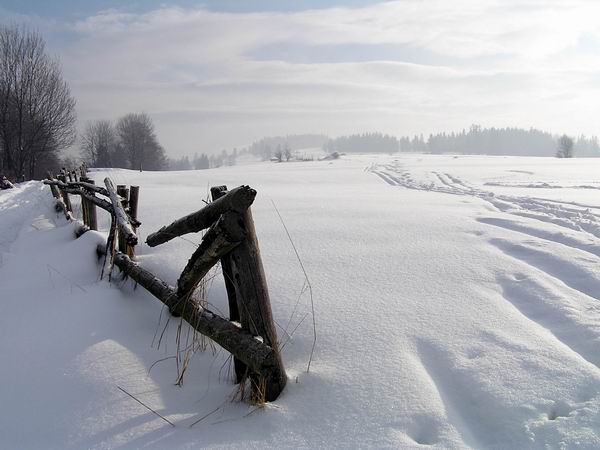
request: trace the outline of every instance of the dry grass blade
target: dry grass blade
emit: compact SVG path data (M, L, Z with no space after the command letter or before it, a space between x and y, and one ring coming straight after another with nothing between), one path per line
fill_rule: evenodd
M46 264L48 271L52 270L53 271L71 283L71 291L73 286L74 286L81 290L82 292L87 293L87 291L80 285L76 283L61 272L56 268L50 264Z
M312 361L317 340L316 320L315 315L313 295L312 286L309 279L300 256L288 230L286 225L274 201L272 199L271 202L282 224L290 242L297 258L301 268L304 274L309 291L311 308L313 327L313 341L310 355L309 360L307 366L307 372L311 371L310 370L310 366Z
M196 421L189 425L190 428L216 412L223 406L221 405L219 406L210 412L206 414L200 418L196 420Z
M150 411L169 424L173 427L175 427L175 424L174 424L157 412L148 406L128 392L119 386L117 386L118 389L130 397Z

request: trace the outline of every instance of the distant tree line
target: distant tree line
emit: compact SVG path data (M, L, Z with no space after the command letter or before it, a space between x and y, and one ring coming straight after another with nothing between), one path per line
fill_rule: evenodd
M59 151L73 144L76 135L75 124L75 101L67 84L63 79L59 62L46 54L44 40L38 33L16 25L8 26L0 25L0 174L18 180L44 177L47 170L54 170L60 165Z
M336 152L341 153L345 152L374 153L394 153L400 150L399 141L396 137L385 134L375 132L373 133L356 134L348 136L343 136L329 140L323 145L323 149L329 152Z
M483 128L478 125L472 125L469 129L458 132L431 134L426 141L423 136L405 137L400 138L400 151L430 152L435 154L450 153L502 155L555 156L560 139L550 133L535 129L507 128ZM578 156L600 156L600 147L597 137L588 138L583 135L573 141L572 149L568 152L568 157L574 154Z
M285 159L290 160L293 150L312 148L321 148L329 139L327 136L318 134L302 134L300 135L294 135L266 137L254 142L247 148L247 152L265 161L273 159L280 161Z
M81 139L81 154L90 167L124 168L138 170L168 170L168 163L164 148L159 144L151 118L146 113L130 113L120 118L114 124L108 120L98 120L87 124Z
M210 155L195 153L193 158L191 160L188 155L178 158L168 158L168 170L200 170L213 168L217 168L223 166L231 166L235 165L239 155L247 151L238 152L237 148L234 148L230 153L223 149L220 154Z

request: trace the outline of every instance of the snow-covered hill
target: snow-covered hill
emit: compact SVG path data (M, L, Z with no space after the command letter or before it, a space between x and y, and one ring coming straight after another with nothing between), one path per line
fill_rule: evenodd
M153 448L424 448L599 448L600 439L600 161L580 159L406 155L355 155L332 161L275 164L261 163L203 171L157 173L116 170L92 172L98 183L108 174L116 183L141 185L139 212L142 239L161 226L202 206L209 186L249 184L259 191L253 211L290 382L279 400L262 408L230 401L237 390L228 377L228 360L223 351L196 353L183 387L175 386L177 372L173 358L178 321L161 312L161 304L129 282L99 280L100 268L93 252L103 233L88 233L74 241L73 226L53 212L50 191L37 182L22 184L18 189L0 192L0 402L0 449ZM155 248L139 246L139 262L173 284L201 237L189 235ZM305 373L313 338L309 299L302 270L275 208L281 213L311 282L316 312L318 341L310 373ZM218 276L208 291L213 308L226 311L226 294ZM121 391L121 387L174 423L174 429ZM166 328L159 349L156 341Z

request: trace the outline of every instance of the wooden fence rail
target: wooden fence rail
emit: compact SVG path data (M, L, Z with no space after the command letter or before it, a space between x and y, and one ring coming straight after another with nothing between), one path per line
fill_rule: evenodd
M152 247L165 243L178 236L207 229L197 250L193 253L178 279L176 287L171 286L133 261L134 247L138 244L137 229L141 224L137 219L138 211L139 187L115 186L109 178L104 179L105 187L96 186L82 168L78 171L64 171L55 179L50 173L44 183L49 185L58 206L69 220L75 220L69 195L80 195L84 228L97 230L96 206L106 211L111 215L110 230L106 246L101 245L97 252L104 255L127 276L135 281L168 307L171 314L182 317L194 329L211 339L233 355L237 383L250 382L252 400L257 401L273 401L280 395L287 382L272 314L268 290L250 207L256 196L256 191L247 186L240 186L230 191L224 186L212 187L211 192L213 201L201 209L175 221L148 236L146 243ZM209 271L220 261L229 303L229 319L222 318L203 306L194 296L195 290Z

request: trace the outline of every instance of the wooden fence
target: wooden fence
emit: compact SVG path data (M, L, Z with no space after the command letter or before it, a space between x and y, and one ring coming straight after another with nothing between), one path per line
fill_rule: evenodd
M207 229L198 248L192 255L180 276L175 287L169 285L134 261L134 248L138 241L136 230L141 224L137 219L139 187L114 186L109 177L104 179L105 187L96 186L92 180L86 177L86 168L82 167L75 171L63 171L55 178L50 173L44 183L49 185L56 200L57 209L62 210L69 220L75 220L69 194L81 196L83 222L80 228L82 234L89 229L97 230L96 206L110 213L111 223L106 246L102 245L97 251L109 259L109 277L114 265L167 306L173 315L182 317L191 327L211 339L233 355L237 383L250 382L252 401L274 401L285 387L287 378L283 364L272 314L267 285L250 207L257 192L246 185L228 191L226 186L211 187L212 201L201 209L175 221L148 236L146 243L153 247L185 234L198 232ZM229 303L229 319L224 318L204 307L194 298L193 293L205 275L220 261Z

